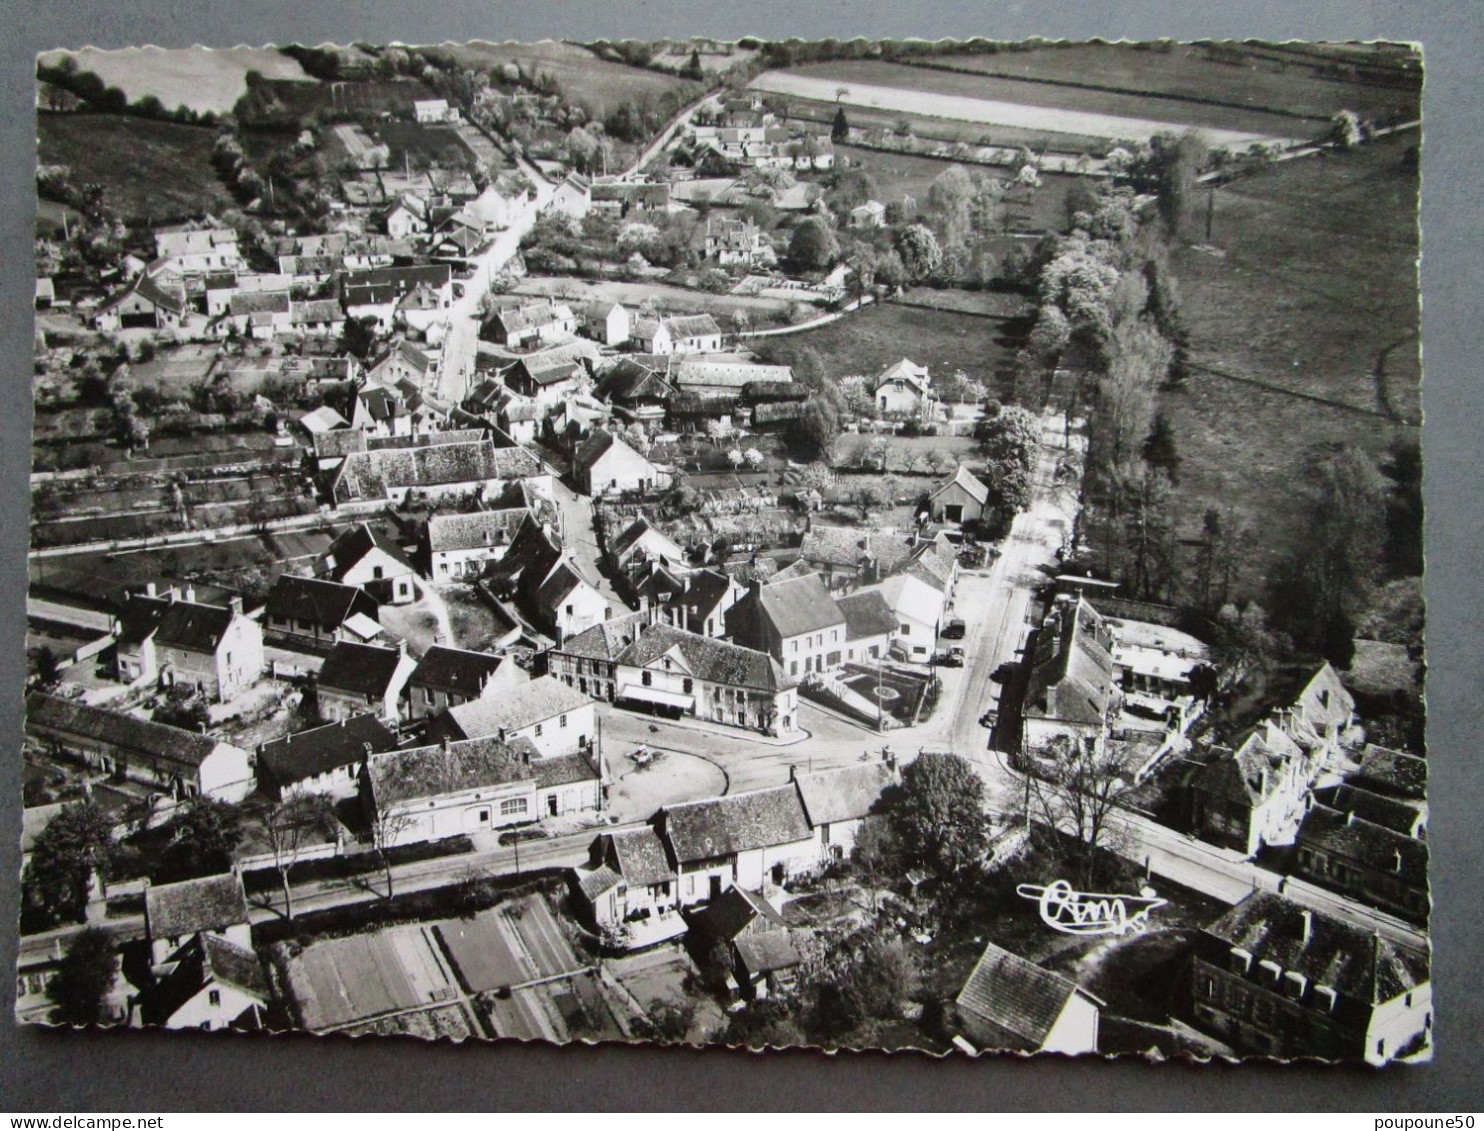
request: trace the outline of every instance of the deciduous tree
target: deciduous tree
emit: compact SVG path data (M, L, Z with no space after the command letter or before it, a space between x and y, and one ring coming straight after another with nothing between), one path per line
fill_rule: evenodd
M58 970L47 985L47 994L54 1007L49 1017L52 1023L79 1026L95 1025L105 1021L104 1001L114 984L119 968L119 962L110 933L98 928L86 928L74 937Z
M983 810L984 782L965 759L950 753L923 753L902 772L902 787L891 808L891 820L907 858L946 877L982 862L988 843L988 824Z
M98 805L89 800L73 805L65 806L46 826L38 836L23 878L23 890L26 903L45 925L79 920L83 915L94 874L106 880L114 848L112 821Z
M322 794L300 792L292 794L279 802L253 821L253 826L267 845L274 859L274 866L279 875L285 906L285 918L294 918L289 872L306 849L333 836L336 825L331 804Z

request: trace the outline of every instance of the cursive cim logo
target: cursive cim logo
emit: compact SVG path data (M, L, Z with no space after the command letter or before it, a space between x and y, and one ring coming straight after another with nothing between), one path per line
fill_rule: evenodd
M1040 916L1047 925L1062 933L1088 935L1121 935L1147 930L1149 913L1167 902L1155 895L1153 889L1144 886L1138 896L1077 892L1064 880L1058 880L1047 886L1019 884L1017 894L1038 903Z

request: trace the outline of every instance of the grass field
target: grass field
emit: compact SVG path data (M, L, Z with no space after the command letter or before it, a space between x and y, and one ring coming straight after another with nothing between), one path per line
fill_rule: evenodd
M377 140L387 143L391 150L389 165L394 168L404 168L404 154L414 168L420 165L448 165L445 156L451 151L470 157L471 153L456 131L446 126L431 126L408 121L393 120L380 123L371 131Z
M41 57L52 64L68 53L76 59L79 69L97 74L106 84L120 88L132 102L153 94L170 111L182 105L197 112L229 113L246 90L246 73L253 69L269 79L296 80L315 84L297 61L270 47L213 49L202 47L169 49L147 46L105 51L89 47L76 52L52 52Z
M1109 137L1139 137L1151 126L1175 129L1198 126L1218 136L1218 131L1275 137L1310 136L1324 126L1268 112L1077 88L1028 83L987 75L956 73L870 60L850 60L806 65L783 72L766 72L752 84L762 89L779 88L784 93L796 93L786 88L803 80L819 84L823 94L813 96L834 99L836 86L854 87L853 96L860 99L866 88L881 88L897 92L898 108L909 116L916 113L962 116L958 110L948 111L948 99L984 100L986 106L1002 103L1037 111L1030 116L1036 128ZM1018 117L977 118L998 124L1020 124ZM843 99L849 107L853 94L848 92ZM1129 123L1144 123L1140 129Z
M1418 138L1410 133L1340 155L1294 161L1239 181L1217 192L1213 242L1222 254L1186 247L1175 257L1195 363L1330 402L1321 403L1196 371L1184 390L1164 394L1161 407L1174 419L1182 462L1176 499L1183 512L1182 533L1196 531L1205 507L1231 505L1243 521L1261 533L1252 567L1262 572L1301 537L1304 474L1316 457L1346 442L1380 454L1396 436L1417 438L1420 415L1416 218L1417 174L1402 165L1403 151Z
M515 62L526 72L548 73L556 80L568 101L583 104L599 116L605 115L619 103L677 91L692 97L699 97L700 85L680 78L601 59L583 47L563 42L549 40L531 44L475 42L441 48L466 66L494 68Z
M972 379L983 381L992 391L1004 385L1002 370L1007 367L1016 349L1004 336L1005 324L977 317L892 304L866 308L817 329L759 340L757 350L778 363L793 364L807 347L816 350L831 375L874 375L904 356L928 368L934 377L949 376L960 368Z
M1366 117L1416 114L1419 108L1415 93L1319 77L1310 67L1254 58L1246 66L1212 60L1207 49L1198 45L1177 44L1167 53L1107 43L1078 43L980 55L947 54L928 58L929 62L991 76L1059 82L1121 90L1133 90L1187 99L1206 99L1240 104L1256 110L1275 110L1322 120L1347 107ZM1018 82L1013 89L1033 85Z
M38 162L69 166L77 180L103 185L105 205L128 221L140 221L157 224L231 207L233 200L209 162L216 135L213 129L113 115L43 113L38 116Z

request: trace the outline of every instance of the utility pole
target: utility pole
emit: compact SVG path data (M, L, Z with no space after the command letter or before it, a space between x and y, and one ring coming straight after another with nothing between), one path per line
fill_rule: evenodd
M1212 233L1214 210L1214 196L1216 186L1214 180L1209 187L1208 196L1208 203L1205 228L1205 241L1209 244L1212 238Z

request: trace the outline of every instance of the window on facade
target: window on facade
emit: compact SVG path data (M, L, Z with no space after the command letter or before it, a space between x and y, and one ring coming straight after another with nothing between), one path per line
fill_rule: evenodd
M574 607L571 603L566 606L566 616L572 616L574 612Z
M219 990L212 989L214 990L209 991L209 1004L212 1006L221 1006L221 995Z
M537 723L535 726L535 736L540 737L543 733L543 724Z
M642 685L647 687L652 685L652 673L647 670L642 672L641 677Z
M430 688L424 688L423 692L425 704L432 705L434 702L434 691Z
M795 640L791 642L791 649L794 654L797 654L799 650L799 642Z
M900 627L900 631L902 635L910 635L910 625L906 624L902 624Z
M690 678L685 678L682 685L684 694L691 694L693 690L693 680Z
M565 728L568 724L568 717L565 713L559 716L559 727Z
M500 809L501 815L506 816L520 814L524 814L527 810L527 799L522 797L503 800L500 804Z

